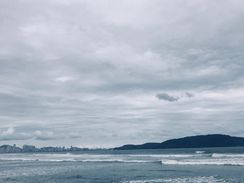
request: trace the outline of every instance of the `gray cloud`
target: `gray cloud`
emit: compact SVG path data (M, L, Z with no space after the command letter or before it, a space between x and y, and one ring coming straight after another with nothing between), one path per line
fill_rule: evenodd
M186 91L185 95L190 98L195 96L194 95L194 94L187 92Z
M173 137L197 134L212 133L223 133L243 136L244 82L244 54L243 46L244 42L243 31L244 6L241 0L234 1L230 0L222 2L207 0L174 1L126 0L122 1L98 0L93 1L83 0L57 1L39 0L35 1L23 0L16 2L1 0L0 5L0 109L1 143L14 143L18 139L18 144L98 146L112 146L127 143L141 143L147 141L161 141ZM176 102L161 102L164 100Z
M175 102L181 99L187 98L191 98L194 97L194 94L193 94L189 92L185 92L184 95L174 96L170 95L166 93L160 93L156 95L156 98L160 99L158 100L163 100L171 102Z
M159 93L161 94L157 94L156 96L159 100L163 100L167 101L172 102L178 101L180 99L177 97L171 96L166 93Z

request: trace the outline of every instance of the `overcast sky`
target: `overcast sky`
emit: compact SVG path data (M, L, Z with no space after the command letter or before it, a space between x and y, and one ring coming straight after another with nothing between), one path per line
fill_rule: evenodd
M220 133L244 137L244 5L242 0L125 0L121 1L113 0L11 0L0 0L0 144L33 144L39 146L54 145L73 145L83 147L111 147L128 143L159 142L172 138L201 134Z

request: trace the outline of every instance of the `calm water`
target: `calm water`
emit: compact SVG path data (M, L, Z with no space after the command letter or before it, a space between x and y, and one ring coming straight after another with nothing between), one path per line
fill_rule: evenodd
M170 150L152 150L120 151L96 151L71 154L72 153L59 154L55 153L51 154L42 153L38 154L25 153L21 154L0 154L0 182L7 183L13 182L20 183L50 183L102 183L177 183L244 183L244 148L214 148L212 149L192 149Z

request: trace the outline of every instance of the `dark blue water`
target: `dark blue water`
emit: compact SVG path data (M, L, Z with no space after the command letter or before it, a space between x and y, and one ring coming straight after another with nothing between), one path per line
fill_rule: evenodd
M187 182L192 183L244 183L244 148L218 148L216 149L190 149L172 150L116 151L96 151L72 154L4 154L0 155L0 182L13 183L47 182L60 183L111 183L161 183L183 183Z

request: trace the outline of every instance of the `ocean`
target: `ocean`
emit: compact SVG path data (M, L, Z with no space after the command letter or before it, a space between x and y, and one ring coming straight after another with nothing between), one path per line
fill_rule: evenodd
M0 154L0 182L3 183L244 183L244 148L206 148L202 149L181 149L159 150L99 150L70 153L29 153L7 154Z

